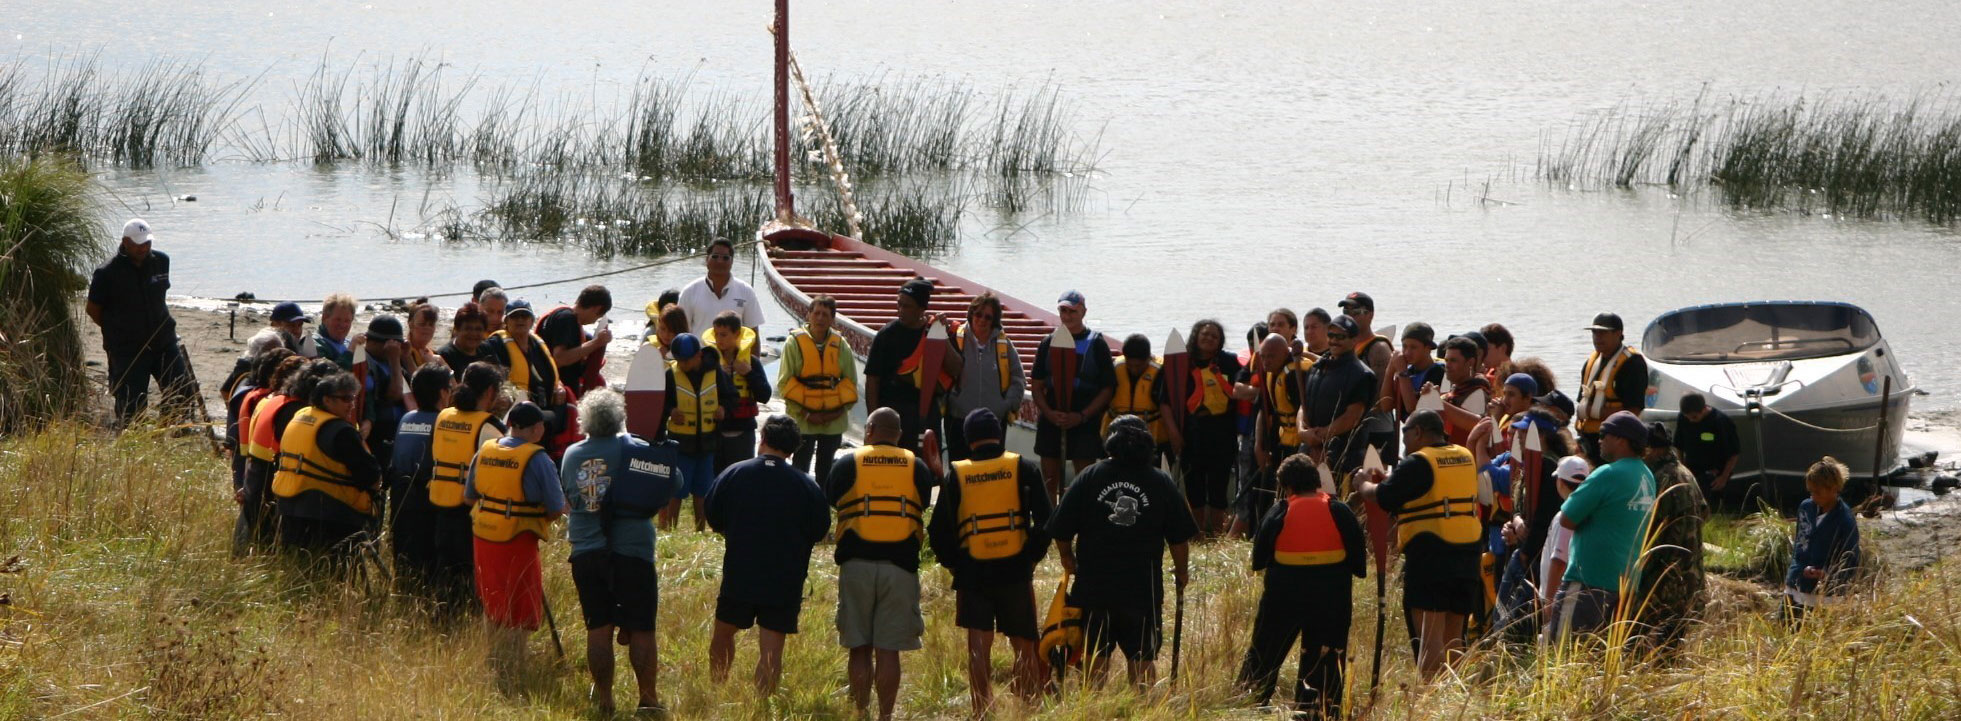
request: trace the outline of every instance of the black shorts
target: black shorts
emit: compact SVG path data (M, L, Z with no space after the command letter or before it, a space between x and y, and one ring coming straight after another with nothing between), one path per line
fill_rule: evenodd
M1483 606L1483 586L1480 578L1413 578L1406 576L1404 580L1403 605L1406 610L1419 610L1468 615L1478 613Z
M800 613L800 604L782 605L760 605L721 597L716 601L715 620L746 630L756 624L765 629L785 634L796 634L798 630L798 620Z
M1012 638L1034 640L1038 638L1038 621L1032 584L986 584L976 588L956 591L956 625L961 628L991 632L996 631Z
M1104 457L1103 440L1099 434L1100 424L1087 420L1067 432L1067 460L1096 460ZM1037 456L1048 458L1061 458L1065 449L1062 447L1063 433L1060 427L1043 420L1038 422L1034 450Z
M1161 620L1155 612L1133 609L1097 609L1085 608L1083 618L1086 653L1106 657L1119 648L1130 662L1145 663L1155 661L1162 640Z
M583 553L571 559L572 573L587 630L615 626L630 631L653 631L658 607L658 580L654 565L646 560L604 551Z

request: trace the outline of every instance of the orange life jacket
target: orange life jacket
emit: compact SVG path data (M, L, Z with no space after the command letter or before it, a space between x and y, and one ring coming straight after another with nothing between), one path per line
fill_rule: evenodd
M1312 493L1291 496L1288 500L1285 520L1275 546L1275 562L1280 565L1293 566L1318 566L1338 564L1346 561L1346 548L1339 531L1333 520L1329 504L1332 497L1318 490Z

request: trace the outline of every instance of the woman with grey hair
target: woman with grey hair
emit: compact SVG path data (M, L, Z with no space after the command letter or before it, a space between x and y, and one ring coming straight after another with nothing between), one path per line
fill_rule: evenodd
M328 555L328 559L345 561L351 554L354 542L370 528L375 519L381 475L380 463L370 454L360 436L356 403L360 384L352 374L337 371L312 385L308 406L295 413L280 438L281 447L271 487L280 519L280 541L286 548Z
M628 642L630 660L639 689L638 706L642 709L659 709L656 679L658 660L654 633L658 580L654 564L655 529L651 518L681 486L674 442L651 443L625 433L626 411L622 394L605 387L588 391L578 403L579 424L586 438L566 449L560 469L561 485L568 503L567 535L572 547L570 560L587 630L587 662L593 678L592 698L601 712L609 715L614 707L613 692L615 626Z

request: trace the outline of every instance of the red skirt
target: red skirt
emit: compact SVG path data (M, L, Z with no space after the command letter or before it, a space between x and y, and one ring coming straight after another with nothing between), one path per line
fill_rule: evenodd
M510 542L493 542L473 537L476 587L487 617L493 624L535 631L542 623L543 605L542 570L538 549L538 537L529 533L522 533Z

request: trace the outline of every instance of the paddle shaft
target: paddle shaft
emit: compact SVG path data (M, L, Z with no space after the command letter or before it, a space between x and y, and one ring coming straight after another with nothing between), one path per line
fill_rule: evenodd
M1181 657L1182 643L1182 630L1184 625L1185 609L1185 595L1184 590L1181 586L1176 593L1173 648L1170 677L1174 682L1178 677Z
M548 594L541 595L541 600L546 621L551 633L552 639L559 658L564 659L565 653L550 602Z

